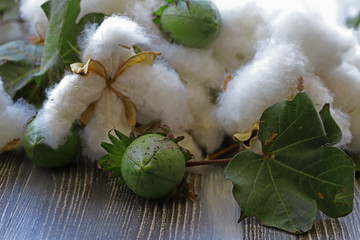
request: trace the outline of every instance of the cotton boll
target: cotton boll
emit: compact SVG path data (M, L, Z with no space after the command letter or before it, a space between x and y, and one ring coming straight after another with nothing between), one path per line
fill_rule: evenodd
M35 115L36 112L34 107L28 104L23 101L18 101L15 103L11 100L10 96L6 93L3 87L3 83L0 78L0 134L1 132L0 139L0 149L7 145L10 142L18 138L22 139L26 124L31 117Z
M240 1L236 3L227 4L223 4L223 0L217 3L220 12L222 24L220 32L216 39L212 42L207 47L214 50L214 55L223 66L230 72L237 70L241 65L251 60L255 54L257 41L264 39L269 35L266 22L266 12L253 2L246 2Z
M296 47L289 45L272 43L274 44L256 54L253 61L238 70L235 74L233 80L230 81L225 92L221 93L216 113L218 120L223 126L227 133L231 135L238 132L248 132L251 128L254 122L258 121L263 111L271 105L281 100L289 97L289 92L297 87L297 82L304 70L307 60Z
M132 47L132 45L149 43L149 40L142 28L134 22L127 18L118 16L113 16L104 20L102 24L97 29L86 41L86 46L82 55L83 62L92 59L99 61L103 64L109 75L109 76L113 76L119 65L121 63L134 54Z
M129 135L132 129L128 124L126 120L125 111L123 103L121 99L114 94L108 89L103 91L103 96L96 103L96 107L91 120L85 128L81 133L81 138L83 141L83 152L89 159L96 160L106 154L105 150L101 146L101 142L109 142L108 134L111 130L115 129L126 135Z
M106 86L105 80L91 72L87 78L83 78L78 75L66 75L57 86L53 88L53 90L48 93L48 98L39 112L37 118L39 129L48 145L55 149L63 143L69 132L72 125L88 107L92 103L100 98L103 90Z
M41 7L41 5L47 0L21 0L20 4L20 8L19 8L22 19L24 19L31 35L36 35L34 36L42 37L44 40L49 24L48 20L44 12Z
M113 86L130 99L135 105L142 118L137 121L143 125L153 121L159 120L164 124L168 125L172 130L185 129L189 129L193 119L190 113L187 101L187 92L177 73L163 62L157 61L151 66L144 63L135 65L124 72L113 84Z

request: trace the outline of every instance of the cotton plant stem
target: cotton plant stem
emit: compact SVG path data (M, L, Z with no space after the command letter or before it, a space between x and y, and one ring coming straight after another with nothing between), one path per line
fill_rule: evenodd
M220 156L235 148L240 146L240 143L236 143L223 149L218 152L217 152L213 154L208 157L209 160L213 160L218 158Z
M229 159L219 159L211 160L195 161L187 161L186 163L186 167L190 167L203 165L207 165L222 164L228 164L231 160L231 158L227 158Z

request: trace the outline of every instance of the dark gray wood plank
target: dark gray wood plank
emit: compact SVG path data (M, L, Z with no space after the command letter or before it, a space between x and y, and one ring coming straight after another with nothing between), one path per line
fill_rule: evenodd
M23 152L13 152L0 155L0 239L360 239L360 180L357 178L354 212L348 216L338 219L330 219L320 213L313 228L309 233L298 236L260 225L255 218L246 219L238 225L237 221L240 215L240 209L231 194L232 184L223 178L224 167L219 166L197 167L189 169L187 176L188 180L194 184L196 190L200 195L200 199L194 203L190 201L170 201L166 202L146 200L136 196L124 186L120 187L116 184L116 180L109 178L107 174L97 169L96 164L80 157L72 166L56 170L42 169L35 166L28 160Z

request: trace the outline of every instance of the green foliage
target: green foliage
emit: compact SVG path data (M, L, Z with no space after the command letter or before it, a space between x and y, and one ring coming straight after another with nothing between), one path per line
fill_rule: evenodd
M111 143L102 142L101 145L108 153L98 161L98 165L104 170L110 173L112 177L120 179L118 183L123 185L124 181L121 177L121 161L125 151L130 144L135 140L135 136L132 134L128 137L115 129L115 133L117 137L116 137L109 133L108 136L111 142Z
M346 153L353 161L355 165L355 170L360 172L360 160L359 155L355 152L348 150L347 149Z
M331 117L327 104L319 114L309 96L305 93L299 93L293 101L283 101L266 109L261 118L258 137L262 144L262 155L248 151L241 152L234 157L226 169L226 178L234 182L233 194L241 208L241 216L240 220L252 216L258 217L262 223L294 233L306 232L311 228L317 214L317 208L331 217L339 217L349 214L353 208L354 186L354 165L344 152L332 146L341 140L341 133L339 128Z
M18 40L18 41L9 42L4 44L0 46L0 61L14 61L12 62L21 61L26 61L33 62L36 64L40 64L41 58L43 51L43 47L38 45L25 43L26 42L22 41Z
M94 13L86 15L77 22L77 18L80 11L80 0L55 0L46 2L41 6L49 19L49 28L45 38L45 42L44 46L34 44L30 44L23 41L15 41L4 44L0 47L0 72L6 91L14 98L23 98L39 108L46 97L44 93L46 88L60 81L66 68L71 64L75 62L79 62L79 48L77 39L81 32L87 24L95 23L99 23L104 19L104 14L98 13ZM5 6L8 1L3 2L0 7Z
M98 23L102 21L104 17L104 14L88 14L81 19L77 25L76 21L80 11L80 0L52 0L54 1L47 2L42 5L43 10L49 19L49 28L45 38L44 51L41 62L40 70L37 74L37 82L40 83L46 80L47 72L52 70L61 74L67 66L75 62L79 62L79 48L77 42L77 38L87 23Z
M45 89L39 86L35 85L29 92L33 92L34 88L37 91L33 93L33 97L30 97L31 94L19 94L20 90L28 87L32 85L31 83L36 73L39 69L42 55L43 51L43 46L32 44L27 43L23 41L15 41L7 43L0 46L0 62L4 62L0 66L0 72L5 89L9 95L16 99L20 97L25 99L39 107L46 96L41 92Z

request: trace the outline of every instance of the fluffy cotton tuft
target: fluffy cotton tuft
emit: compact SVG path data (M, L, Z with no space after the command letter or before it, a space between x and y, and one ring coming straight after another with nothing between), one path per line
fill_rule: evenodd
M131 48L133 45L140 44L145 44L149 43L149 39L142 28L136 23L125 17L119 17L115 15L107 18L96 30L93 34L87 34L89 35L85 45L82 57L83 63L90 59L93 59L101 62L107 70L109 75L113 75L121 62L135 54ZM124 46L129 47L130 49L125 48Z
M247 2L239 1L235 3L234 1L224 4L223 0L215 1L218 7L221 17L222 25L218 37L206 47L214 50L214 55L223 66L225 68L230 72L237 70L241 65L250 61L256 53L256 43L260 40L266 38L269 34L267 27L266 19L267 13L254 2Z
M100 1L96 0L81 0L80 4L80 8L81 10L79 15L79 19L80 18L90 13L97 12L103 13L107 15L118 14L123 14L127 13L132 6L136 1L128 0L104 0Z
M6 93L3 87L3 83L0 78L0 131L1 135L0 138L0 149L7 145L10 142L18 138L22 139L26 125L29 119L36 114L35 108L28 104L23 101L18 101L15 103L11 100L10 96Z
M351 130L353 137L352 141L349 147L359 152L360 152L360 105L359 107L360 99L360 51L354 50L352 56L347 57L340 66L336 68L327 74L324 78L326 84L331 90L334 94L334 104L340 108L351 117Z
M49 24L48 20L44 12L41 7L41 5L47 0L21 0L20 5L20 9L19 7L21 17L25 22L29 30L30 34L35 36L42 37L44 40Z
M64 141L68 135L73 124L87 108L91 103L97 101L101 96L103 89L107 86L104 80L96 74L90 73L89 77L83 78L78 75L66 75L59 84L49 91L47 100L39 111L37 118L38 127L43 136L46 143L54 149L58 148Z
M87 42L82 58L86 62L91 59L96 61L103 66L114 90L108 88L107 79L92 72L85 76L70 74L64 77L56 87L49 92L48 99L39 113L37 121L47 143L55 148L61 144L69 132L73 122L92 104L94 108L92 117L81 133L84 147L84 154L92 159L97 159L106 153L99 144L104 141L108 142L108 132L113 129L117 129L127 135L132 130L127 121L123 101L118 95L116 91L127 97L136 107L138 114L137 122L144 124L152 122L160 122L169 126L175 131L184 131L189 129L192 123L192 119L187 100L187 91L180 79L178 74L163 61L156 61L152 64L145 62L136 62L115 78L118 68L130 58L135 55L132 45L137 44L147 44L149 40L140 26L126 18L118 16L108 17L93 33L88 34Z
M227 133L231 135L238 132L246 132L250 130L252 125L259 119L263 111L271 105L283 99L287 99L296 88L298 79L300 78L307 61L294 45L279 45L275 44L270 47L263 50L255 55L254 60L247 65L241 68L235 73L234 77L228 84L225 92L220 96L217 111L217 117L224 127Z
M172 130L187 130L192 123L193 119L188 107L187 96L187 91L180 79L177 73L163 62L161 61L157 61L151 66L143 64L138 64L126 70L114 84L114 86L130 99L135 105L139 113L138 123L143 124L147 124L151 122L160 121L164 124L168 125Z
M180 76L186 87L187 91L187 103L194 120L190 128L190 131L195 141L209 153L215 151L219 146L223 139L224 132L217 120L214 113L216 106L212 100L217 97L213 94L221 89L222 83L226 76L225 69L213 56L213 50L209 49L200 49L188 48L181 45L171 44L165 40L153 38L154 44L153 46L155 50L162 52L162 56L167 60Z
M352 32L338 24L339 20L336 11L327 13L320 10L318 5L309 1L295 1L283 7L260 0L255 3L243 4L239 3L237 8L227 10L240 13L236 17L246 19L246 16L260 16L265 20L256 22L253 17L253 25L249 25L249 31L255 36L262 36L257 40L247 41L255 52L253 58L246 64L242 66L233 74L234 78L228 84L226 90L220 96L216 113L219 120L229 135L239 132L246 132L250 130L253 123L259 120L262 113L266 108L282 99L291 99L299 89L303 88L309 92L319 111L328 102L331 106L331 113L342 131L343 139L337 146L344 147L350 146L359 150L360 135L357 128L358 107L356 106L360 101L358 95L360 60L357 41ZM252 7L253 11L249 14L239 12L246 7ZM234 23L233 27L235 35L238 27L246 29L244 25ZM329 5L335 6L337 2L333 1ZM217 46L211 46L216 50Z
M125 115L125 110L121 99L111 92L110 90L106 89L104 92L102 97L96 103L96 107L91 120L82 132L81 137L83 144L83 153L90 158L94 160L98 159L103 156L107 152L100 146L101 142L109 142L108 136L108 132L115 129L121 132L126 135L129 135L131 131L131 127L127 123Z

